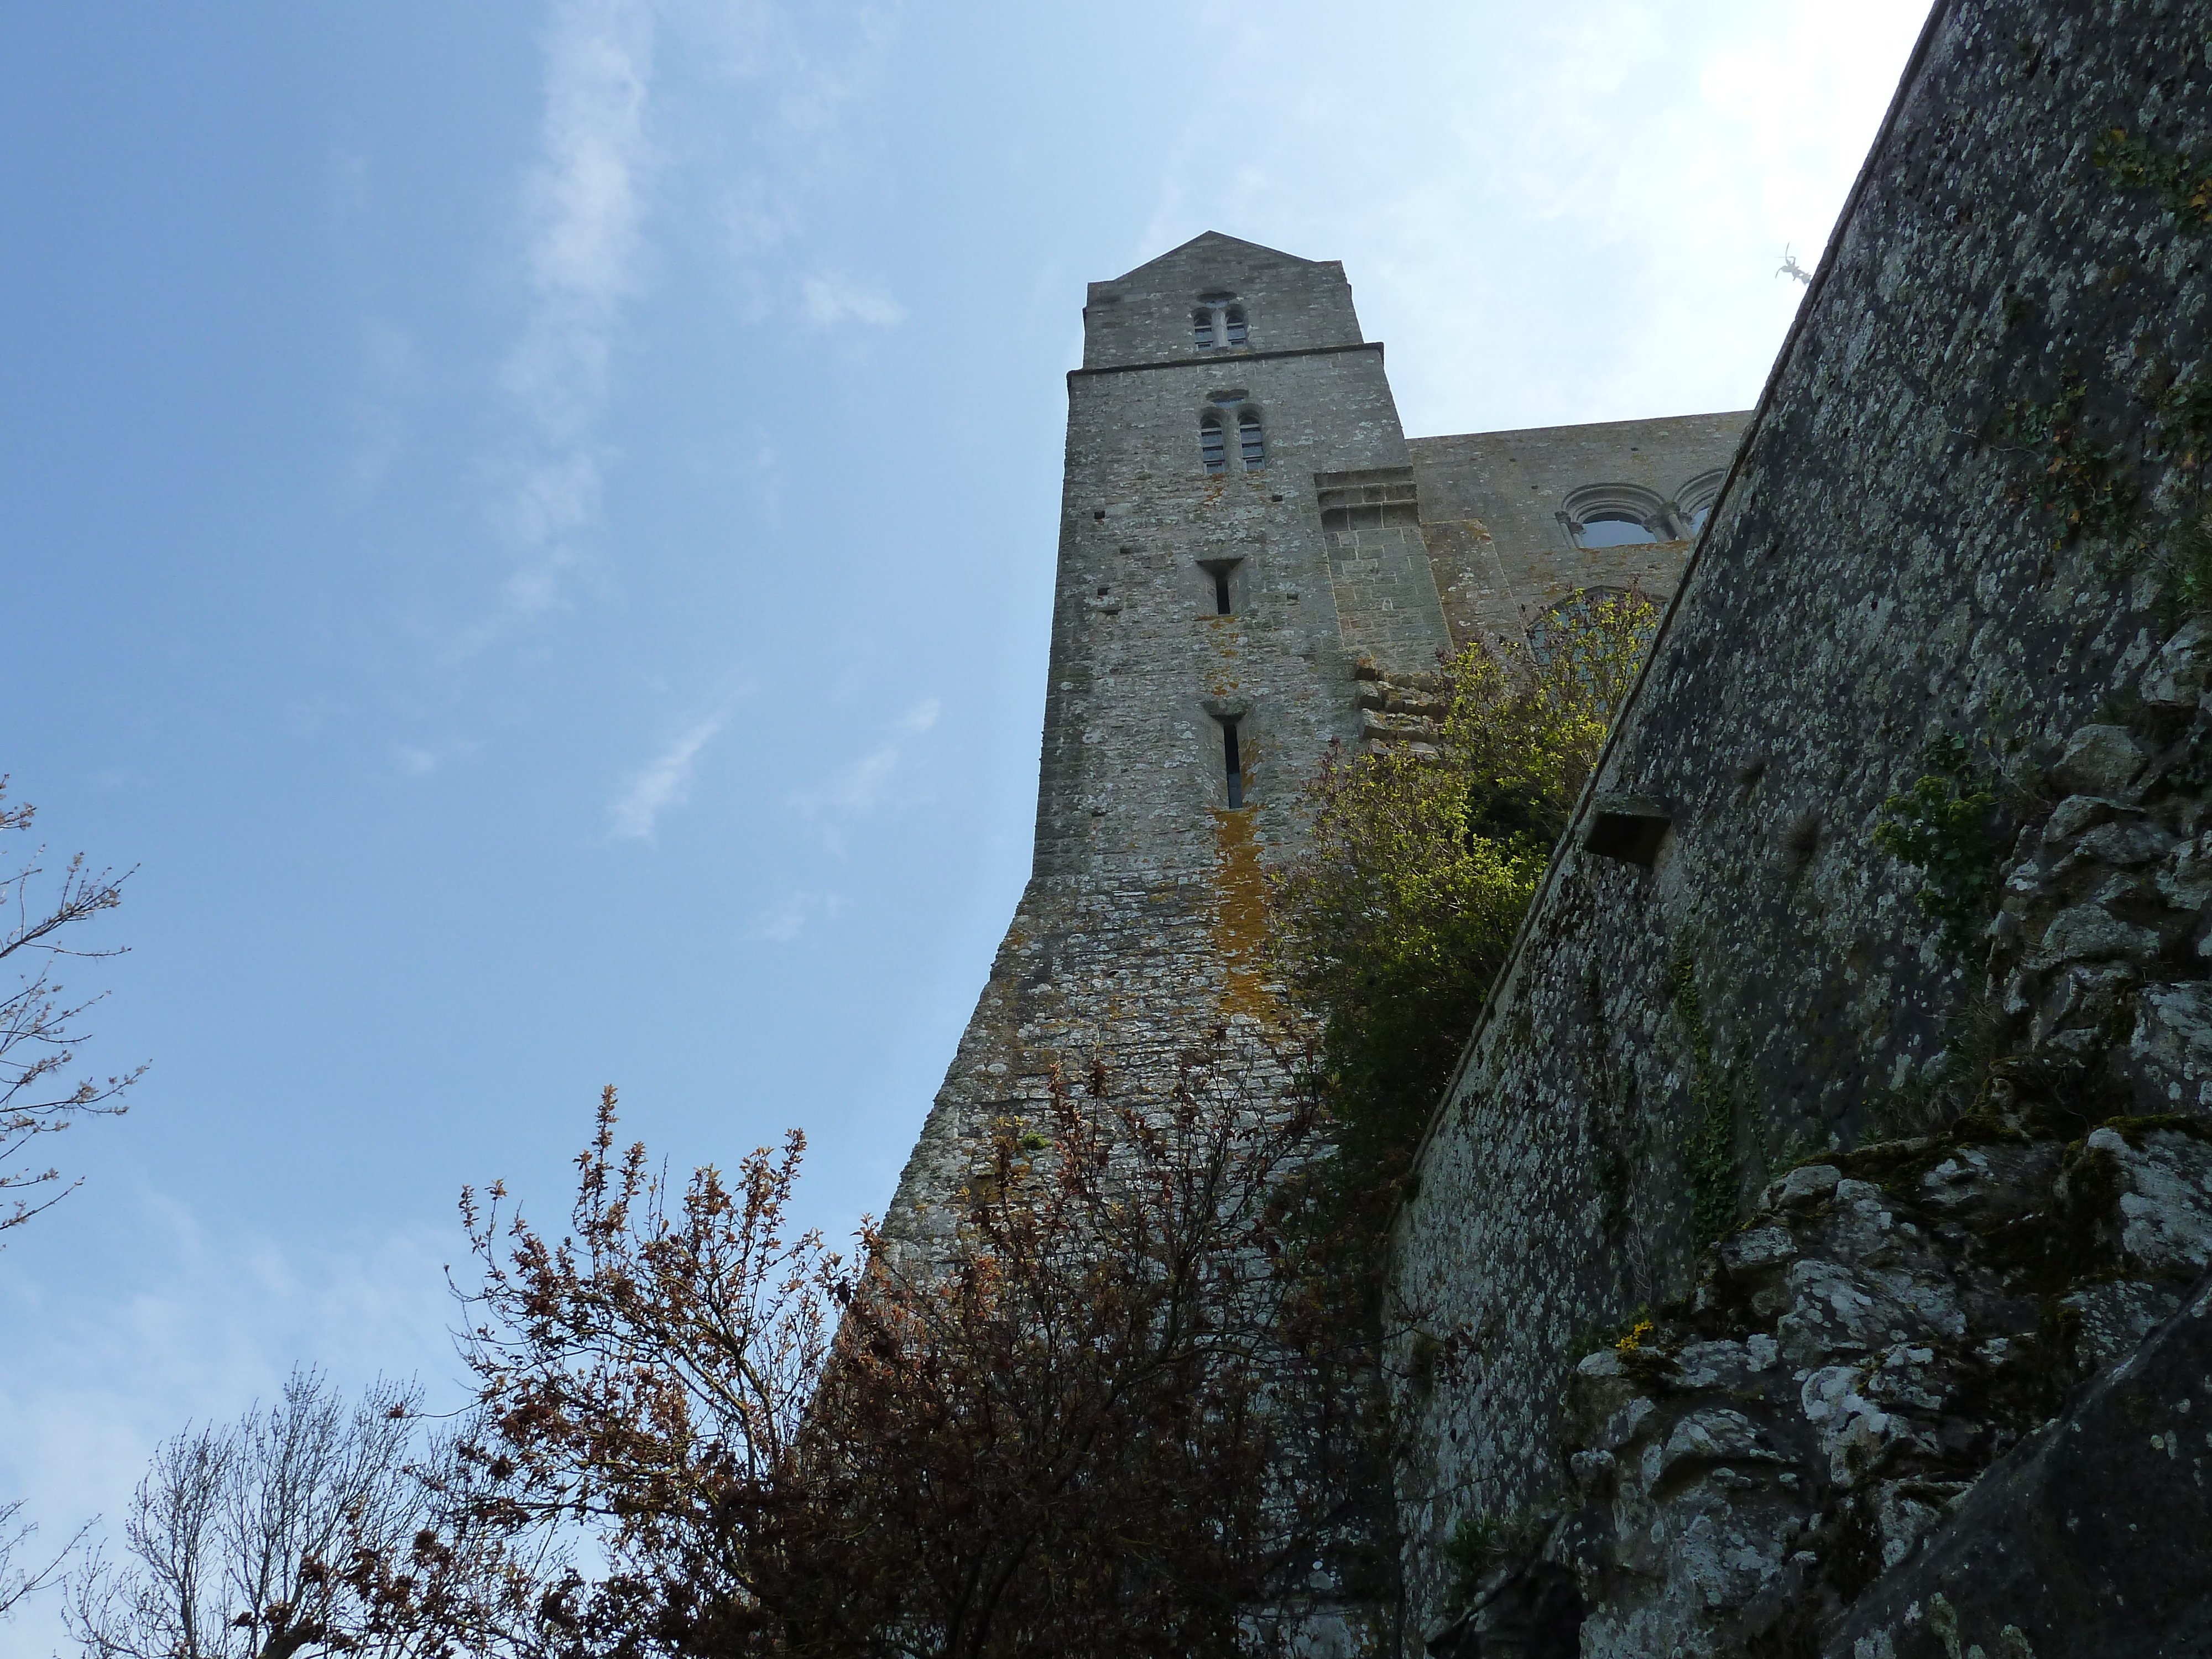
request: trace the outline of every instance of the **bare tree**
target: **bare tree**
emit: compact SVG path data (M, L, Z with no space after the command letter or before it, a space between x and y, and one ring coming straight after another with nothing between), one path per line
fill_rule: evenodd
M33 1568L15 1566L15 1559L39 1530L34 1523L17 1520L22 1506L20 1500L0 1504L0 1620L4 1620L24 1598L51 1583L89 1527L90 1522L42 1566Z
M293 1659L294 1656L347 1655L361 1659L438 1659L449 1654L537 1653L548 1610L557 1617L560 1575L543 1556L525 1562L466 1517L449 1444L424 1442L415 1390L380 1382L350 1407L316 1371L295 1370L276 1406L251 1412L236 1426L191 1429L164 1443L134 1496L125 1529L127 1564L97 1559L73 1582L70 1622L86 1654L98 1659Z
M87 1115L120 1115L125 1109L120 1097L145 1068L100 1080L87 1077L72 1085L65 1079L84 1035L76 1024L97 997L72 1003L54 975L60 958L93 958L121 954L121 949L86 950L64 939L76 925L120 903L122 884L131 872L90 872L80 853L60 872L58 890L40 896L43 848L34 848L20 857L0 861L0 959L9 959L17 976L14 989L0 994L0 1235L49 1207L78 1183L58 1186L60 1170L19 1162L36 1138L62 1130ZM36 808L6 803L4 776L0 776L0 833L28 834Z

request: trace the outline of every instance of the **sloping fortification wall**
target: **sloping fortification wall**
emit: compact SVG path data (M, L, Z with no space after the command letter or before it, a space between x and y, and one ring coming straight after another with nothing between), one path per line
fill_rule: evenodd
M1400 1349L1401 1492L1413 1630L1433 1630L1449 1609L1439 1545L1460 1519L1508 1518L1563 1489L1559 1407L1576 1340L1689 1289L1701 1194L1709 1229L1804 1152L1867 1139L1935 1069L1982 969L1945 951L1913 896L1921 878L1870 844L1885 797L1912 783L1930 734L1958 733L2031 793L2076 731L2130 698L2160 640L2155 553L2121 554L2191 510L2207 422L2208 210L2178 152L2212 155L2212 4L1948 0L1932 19L1767 389L1648 666L1431 1133L1395 1242L1394 1287L1414 1328ZM2124 972L2172 981L2203 977L2193 943L2139 932L2171 957ZM2050 799L2013 803L2014 823L2037 836ZM2073 994L2016 981L2023 1022L2035 998Z

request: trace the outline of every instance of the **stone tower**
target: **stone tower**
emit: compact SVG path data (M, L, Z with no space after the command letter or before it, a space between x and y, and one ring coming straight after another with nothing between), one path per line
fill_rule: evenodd
M1072 372L1063 505L1033 875L901 1185L890 1218L894 1237L925 1237L951 1224L937 1203L965 1179L969 1150L994 1120L1042 1098L1046 1066L1110 1043L1122 1069L1171 1059L1206 1029L1265 1012L1257 962L1264 862L1295 836L1297 785L1332 739L1358 740L1361 717L1351 694L1354 658L1431 669L1448 633L1418 528L1407 452L1377 344L1363 340L1343 270L1211 233L1087 294L1084 367ZM1351 557L1332 564L1319 491L1354 500L1368 490L1393 498Z
M1379 343L1364 340L1343 269L1209 233L1087 294L1084 367L1073 371L1033 874L886 1218L894 1241L923 1246L951 1231L949 1206L994 1119L1031 1113L1049 1067L1110 1047L1121 1075L1172 1066L1206 1030L1267 1014L1259 961L1265 866L1297 844L1298 788L1331 741L1384 743L1417 733L1381 708L1371 676L1433 671L1440 649L1537 623L1544 609L1589 585L1669 591L1743 419L1733 414L1407 441L1401 428Z

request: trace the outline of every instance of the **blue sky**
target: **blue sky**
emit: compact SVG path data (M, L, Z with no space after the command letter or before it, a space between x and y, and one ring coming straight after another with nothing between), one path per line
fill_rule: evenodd
M9 626L1 766L56 849L140 870L100 937L133 950L76 982L106 988L89 1064L153 1062L129 1118L74 1129L53 1152L86 1187L0 1250L0 1488L54 1532L119 1506L153 1442L194 1418L233 1415L307 1359L354 1383L382 1369L453 1382L441 1265L455 1258L457 1188L499 1176L551 1213L602 1082L623 1085L629 1125L678 1163L729 1159L796 1122L813 1137L811 1212L835 1232L886 1200L1027 872L1064 410L1085 281L1111 276L1209 228L1346 265L1413 434L1737 408L1753 402L1801 290L1774 268L1818 253L1911 43L1919 6L1757 3L1042 8L646 0L314 6L11 6L0 21L0 509ZM3 1638L45 1650L51 1605Z

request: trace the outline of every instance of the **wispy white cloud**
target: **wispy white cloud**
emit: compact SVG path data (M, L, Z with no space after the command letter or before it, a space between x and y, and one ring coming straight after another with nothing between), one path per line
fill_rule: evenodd
M747 933L749 939L775 943L790 943L798 939L815 921L834 920L844 907L844 900L838 895L801 891L791 893L762 911Z
M933 696L911 705L891 721L890 737L837 770L820 785L794 793L791 804L810 816L862 817L894 799L893 787L908 761L912 743L934 727L940 711L940 700Z
M846 277L818 274L805 277L801 283L801 309L807 321L818 327L830 328L850 321L874 327L890 327L904 319L905 308L887 295Z
M1406 99L1443 112L1412 148L1393 106L1357 98L1364 42L1335 76L1313 77L1307 63L1323 7L1304 0L1253 28L1236 14L1195 22L1194 54L1219 69L1219 101L1267 96L1279 114L1256 161L1227 165L1211 118L1188 115L1159 135L1158 203L1131 264L1211 227L1302 252L1346 258L1369 336L1391 341L1393 389L1410 432L1459 431L1740 407L1754 398L1803 289L1773 274L1787 243L1811 264L1877 125L1926 8L1924 0L1871 0L1853 9L1735 0L1671 9L1641 0L1593 0L1553 9L1484 4L1441 11L1425 23L1430 48L1395 66ZM1483 64L1484 97L1463 96L1468 64Z
M420 1376L436 1410L466 1400L447 1328L453 1305L441 1267L454 1253L447 1229L420 1227L302 1243L225 1231L211 1215L163 1195L143 1193L133 1204L111 1191L112 1231L130 1241L118 1258L111 1295L87 1303L42 1294L36 1277L0 1284L0 1319L11 1363L0 1371L0 1493L20 1498L56 1547L82 1522L104 1513L112 1533L155 1445L194 1421L228 1420L273 1394L295 1363L320 1364L348 1390L378 1375ZM9 1652L76 1652L62 1629L60 1598L51 1591L18 1607L5 1632Z
M491 515L518 559L501 592L503 621L528 618L560 605L572 574L592 562L579 539L599 520L607 451L599 433L623 307L641 288L647 191L653 160L647 127L653 68L654 18L647 0L559 0L548 34L539 154L523 190L526 235L521 262L530 304L520 336L501 364L499 383L516 422L507 452L495 470L500 483ZM501 631L495 623L477 630L472 644Z
M740 694L734 686L720 692L707 708L692 716L653 760L629 778L610 808L612 836L617 839L651 840L661 814L688 801L698 757L726 725Z

